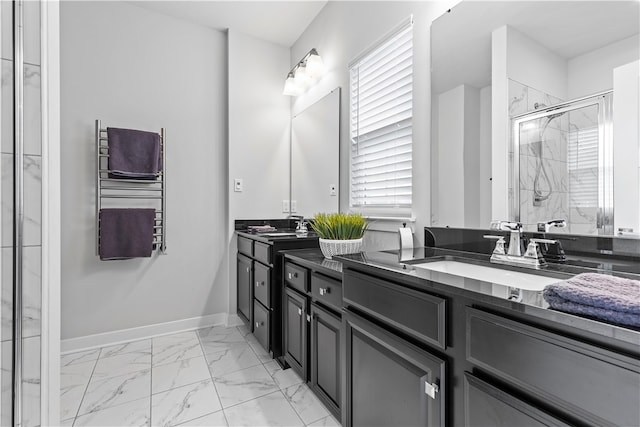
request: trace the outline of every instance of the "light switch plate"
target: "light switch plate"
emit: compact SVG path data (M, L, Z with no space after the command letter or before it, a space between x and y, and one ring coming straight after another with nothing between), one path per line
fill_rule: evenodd
M297 201L295 200L291 200L291 213L293 213L297 212Z
M336 186L335 184L330 184L329 189L329 195L331 196L335 196L337 195L337 191Z
M234 179L234 192L242 192L243 190L243 180L239 178L235 178L237 179Z
M290 213L290 209L289 200L282 200L282 212L285 213Z

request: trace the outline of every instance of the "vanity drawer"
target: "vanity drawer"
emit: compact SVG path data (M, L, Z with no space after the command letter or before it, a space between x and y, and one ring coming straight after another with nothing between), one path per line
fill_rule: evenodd
M270 268L259 263L254 263L254 294L255 298L261 302L265 307L270 307Z
M240 236L237 237L237 242L238 252L242 253L248 256L253 256L253 245L254 241L250 239Z
M270 324L269 317L269 311L256 300L254 300L254 310L253 319L254 323L253 334L257 340L262 346L265 350L269 351Z
M593 425L640 425L640 413L637 408L640 397L640 362L630 357L493 314L467 307L466 311L467 357L468 361L526 392L537 396L568 413Z
M265 264L271 264L271 246L260 242L255 242L254 247L254 258L259 261Z
M466 372L463 385L464 389L465 426L470 427L501 426L517 426L540 427L548 426L569 427L567 423L504 391Z
M445 314L446 300L440 297L417 291L364 274L347 269L343 275L343 294L344 302L357 307L375 317L421 340L443 349L446 348L445 335Z
M291 287L303 293L308 293L307 274L307 270L303 268L289 262L286 262L284 267L285 279L286 284Z
M339 311L342 307L342 284L340 281L315 273L311 273L311 292L314 299L327 305Z

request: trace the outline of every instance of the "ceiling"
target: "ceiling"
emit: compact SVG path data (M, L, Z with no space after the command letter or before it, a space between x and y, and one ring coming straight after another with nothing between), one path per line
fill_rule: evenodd
M165 1L139 0L129 2L138 6L216 29L223 30L230 28L282 46L291 47L328 1L246 1L240 0L230 1L203 0L199 1L183 0Z
M438 93L455 87L463 81L480 89L490 83L491 61L491 32L495 29L508 24L566 60L638 34L640 25L640 1L618 1L465 1L435 20L431 28L432 38L432 61L433 71L432 84Z

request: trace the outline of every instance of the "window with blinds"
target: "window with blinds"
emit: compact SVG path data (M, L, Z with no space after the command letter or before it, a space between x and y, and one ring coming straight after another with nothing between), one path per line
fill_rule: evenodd
M567 157L568 169L570 176L570 208L597 208L599 204L599 149L598 126L590 126L592 127L574 128L569 132L569 136Z
M413 64L412 23L410 21L393 32L373 48L358 58L350 64L350 128L351 150L351 208L385 208L410 207L412 202L412 110Z

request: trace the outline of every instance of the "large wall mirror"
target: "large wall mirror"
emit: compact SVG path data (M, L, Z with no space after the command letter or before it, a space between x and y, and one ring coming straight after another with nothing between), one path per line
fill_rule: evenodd
M527 230L535 230L537 222L565 218L568 227L554 231L574 234L640 236L640 226L639 63L640 2L630 1L463 1L432 23L431 31L432 79L432 225L486 228L491 220L511 219L521 221Z
M310 218L321 212L339 212L339 169L340 135L340 88L337 88L293 117L292 122L291 157L291 213Z

